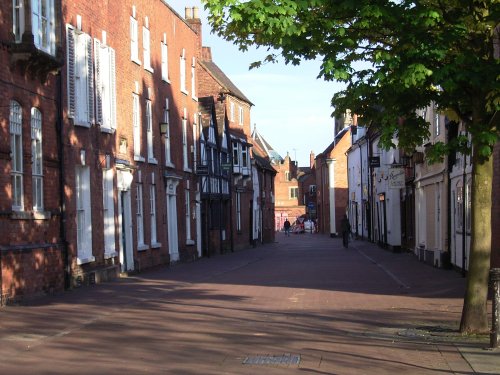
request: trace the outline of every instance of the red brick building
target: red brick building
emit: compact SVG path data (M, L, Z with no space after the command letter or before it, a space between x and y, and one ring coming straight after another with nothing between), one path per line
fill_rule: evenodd
M216 249L221 252L245 247L272 240L274 233L267 231L272 214L274 173L264 161L252 157L250 138L250 101L207 56L201 61L202 46L201 23L196 8L187 8L184 19L162 0L132 2L127 0L118 7L112 2L43 0L14 2L0 10L5 21L1 29L0 57L5 68L0 75L3 102L1 114L0 166L4 172L0 180L4 194L0 202L0 258L1 304L20 298L108 280L122 273L137 272L153 266L195 259ZM217 210L202 210L201 180L196 173L201 160L201 139L205 136L200 97L211 98L219 107L214 116L218 134L219 149L226 153L226 162L221 158L217 167L225 172L219 219L218 244L211 247L202 235L204 219L209 215L217 216ZM33 11L30 4L39 4Z
M64 116L66 208L69 213L67 229L73 285L116 276L118 272L138 271L144 268L196 256L195 240L196 228L190 208L196 200L197 180L193 172L198 121L198 109L195 68L198 56L199 36L186 21L161 0L154 1L121 2L119 9L110 3L96 3L90 8L87 2L65 2L63 17L65 32L64 48L68 60L64 74Z
M65 249L61 236L63 232L61 209L60 168L59 137L61 125L60 118L61 103L58 93L61 78L58 74L63 63L63 56L61 48L59 14L60 2L55 0L55 6L45 10L48 22L43 29L40 22L40 9L32 9L31 2L25 0L23 6L12 6L17 2L5 2L0 12L3 21L0 30L0 90L1 94L0 115L0 169L2 173L0 179L0 305L28 296L62 290L64 286L64 275L63 268Z
M340 231L340 221L342 217L346 212L348 203L348 192L347 159L345 154L351 145L350 137L348 132L344 130L339 132L332 143L320 154L316 156L316 176L317 190L316 194L317 204L317 220L320 233L336 236Z

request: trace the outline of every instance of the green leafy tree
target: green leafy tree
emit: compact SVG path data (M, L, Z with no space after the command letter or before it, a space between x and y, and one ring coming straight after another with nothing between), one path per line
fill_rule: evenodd
M459 137L449 144L437 144L428 156L434 161L453 149L471 153L473 162L472 213L472 240L466 293L461 324L461 332L484 332L488 330L487 311L487 295L491 248L491 201L493 168L492 151L499 135L497 112L500 106L498 43L500 4L499 0L373 0L204 0L205 8L210 12L209 22L216 33L245 51L251 46L262 47L268 50L261 61L254 63L252 67L282 59L285 63L297 65L303 60L322 59L322 65L318 76L326 80L345 82L346 89L333 94L332 104L338 116L348 108L379 128L383 145L387 148L393 146L393 136L397 136L399 149L412 150L428 137L428 125L415 111L434 103L453 120L461 122L471 137L472 148L466 141L466 137Z

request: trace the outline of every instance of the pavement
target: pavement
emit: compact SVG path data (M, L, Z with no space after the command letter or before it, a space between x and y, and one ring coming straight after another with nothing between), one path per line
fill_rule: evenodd
M462 308L465 280L455 271L437 269L420 262L411 254L390 252L365 241L352 241L347 250L342 247L341 239L310 233L286 236L278 232L275 243L167 267L160 267L111 282L68 291L55 296L45 296L19 305L0 308L0 374L296 374L500 374L500 350L488 350L489 336L464 337L457 332Z

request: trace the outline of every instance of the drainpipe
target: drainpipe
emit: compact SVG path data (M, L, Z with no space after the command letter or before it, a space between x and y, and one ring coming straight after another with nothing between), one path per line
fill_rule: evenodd
M60 220L60 235L64 272L64 289L70 289L71 285L71 270L66 232L66 212L64 192L65 182L64 149L63 120L62 91L63 93L62 74L60 70L57 76L57 92L56 96L57 116L56 126L57 134L57 144L59 164L59 198Z
M328 170L329 180L329 190L330 212L330 236L334 238L337 234L336 229L336 214L335 216L336 211L335 192L335 171L334 166L336 159L327 159Z

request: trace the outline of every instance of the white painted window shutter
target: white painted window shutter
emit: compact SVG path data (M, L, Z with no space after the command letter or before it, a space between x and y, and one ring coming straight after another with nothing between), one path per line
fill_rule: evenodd
M111 128L116 129L117 125L116 114L116 77L115 54L115 50L109 47L109 57L110 65L109 69L110 75L109 81L110 79L110 110Z
M100 61L101 45L100 40L94 39L94 53L95 67L96 99L96 124L102 125L103 121L102 100L102 84L101 80L102 80L100 68Z
M68 24L66 28L67 44L67 79L68 101L68 117L73 118L75 117L76 104L75 101L75 47L74 32L73 28Z
M86 35L86 47L87 51L86 55L87 63L87 83L88 87L87 94L87 100L88 118L89 124L93 124L95 120L94 111L94 91L93 68L93 51L92 38L88 35Z

